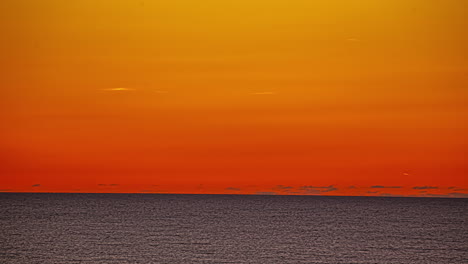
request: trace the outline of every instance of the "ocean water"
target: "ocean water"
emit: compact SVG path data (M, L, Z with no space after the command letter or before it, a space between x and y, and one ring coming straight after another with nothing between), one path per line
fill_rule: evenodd
M350 197L197 195L119 194L16 194L0 193L0 263L166 263L170 264L185 263L410 263L458 264L468 263L468 199Z

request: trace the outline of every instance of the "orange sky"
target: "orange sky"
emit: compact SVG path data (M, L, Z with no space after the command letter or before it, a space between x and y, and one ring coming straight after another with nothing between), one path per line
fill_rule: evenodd
M468 196L468 61L467 2L463 0L240 0L234 1L196 0L2 0L0 4L1 63L0 85L0 191L79 192L244 193L315 194L330 195L369 195Z

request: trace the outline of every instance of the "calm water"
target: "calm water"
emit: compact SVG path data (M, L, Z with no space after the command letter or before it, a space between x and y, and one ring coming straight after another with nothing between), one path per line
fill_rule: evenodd
M403 198L327 197L295 196L240 196L216 195L85 194L4 194L0 195L0 263L217 263L426 263L448 264L453 263L468 263L468 199Z

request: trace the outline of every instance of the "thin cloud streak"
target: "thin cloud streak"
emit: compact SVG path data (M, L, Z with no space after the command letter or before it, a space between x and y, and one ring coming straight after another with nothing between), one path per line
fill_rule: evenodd
M317 194L330 192L339 190L334 186L332 185L328 186L302 186L298 189L308 194Z
M413 187L413 189L418 190L433 189L437 189L440 187L432 186L417 186Z
M134 91L137 89L122 87L118 87L114 88L109 88L103 89L101 90L108 91Z
M277 195L277 193L275 192L255 192L255 195Z

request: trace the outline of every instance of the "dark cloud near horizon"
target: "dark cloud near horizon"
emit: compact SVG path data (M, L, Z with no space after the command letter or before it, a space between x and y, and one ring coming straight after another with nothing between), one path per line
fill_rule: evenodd
M332 186L331 187L327 189L322 191L322 193L325 192L329 192L338 190L336 187Z
M287 191L287 192L292 190L294 188L290 186L278 185L274 187L273 190L280 191Z
M449 197L449 194L437 194L427 193L424 195L431 197Z
M468 193L459 193L455 192L446 194L441 194L427 193L425 190L424 193L420 192L419 194L403 195L396 195L399 197L425 197L444 198L468 198Z
M447 194L451 196L453 197L462 198L468 198L468 193L453 192L451 193Z
M225 188L225 190L232 191L240 191L241 189L240 188L232 187L229 187Z
M306 194L320 194L321 192L321 191L316 189L310 188L300 187L299 190Z
M325 186L312 186L308 185L310 186L301 186L305 188L321 189L327 189L333 187L333 185Z
M379 185L375 185L370 187L371 188L376 188L389 189L393 189L402 188L402 186L385 186Z
M30 187L41 187L41 184L34 184Z
M113 186L111 187L119 186L119 184L98 184L98 186Z
M277 193L275 192L264 192L258 191L260 192L255 192L256 195L277 195Z
M390 197L400 197L403 195L399 195L388 193L383 193L379 194L379 196Z
M337 188L332 185L328 186L303 186L299 187L299 190L309 194L318 194L323 193L330 192L338 190Z
M440 187L432 186L417 186L413 187L413 189L418 190L434 189L438 189Z
M378 191L367 191L366 193L371 194L375 194L380 192Z
M452 192L453 193L443 194L436 194L430 193L424 194L428 197L432 197L447 198L468 198L468 193Z
M454 192L465 191L468 189L464 189L459 187L453 186L449 187L446 189L453 190Z

